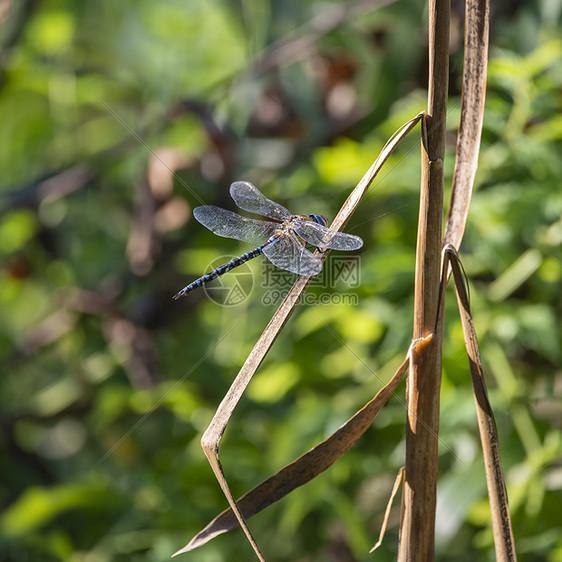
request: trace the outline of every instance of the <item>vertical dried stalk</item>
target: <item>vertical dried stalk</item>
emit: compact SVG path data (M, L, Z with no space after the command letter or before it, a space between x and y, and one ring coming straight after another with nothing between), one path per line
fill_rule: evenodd
M461 112L451 195L446 221L443 244L451 244L459 250L466 224L477 167L484 114L484 105L486 89L487 63L489 36L489 0L467 0L465 11L465 34Z
M414 319L414 338L423 338L434 331L438 312L443 201L443 164L445 141L445 126L448 82L449 17L450 9L449 0L429 0L429 67L428 108L422 145L422 169L420 210L416 259ZM433 561L438 448L439 398L441 369L442 323L439 319L437 333L429 345L417 353L413 353L407 389L408 413L405 472L405 480L402 503L401 526L398 561Z

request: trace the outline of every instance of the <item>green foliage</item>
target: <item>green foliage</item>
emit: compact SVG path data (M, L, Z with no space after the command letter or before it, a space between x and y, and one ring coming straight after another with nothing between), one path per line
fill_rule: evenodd
M395 128L424 108L426 47L421 4L410 0L345 18L332 28L322 28L322 15L339 5L317 2L231 2L59 1L13 3L3 23L0 80L0 120L4 137L0 154L0 338L2 430L0 560L151 561L167 559L227 504L199 447L200 436L276 306L270 287L264 287L265 259L250 264L254 282L251 296L235 307L220 306L199 291L176 303L170 296L219 257L244 253L249 246L214 236L191 219L191 208L204 203L231 207L227 186L236 179L248 179L296 213L319 212L331 218ZM562 43L552 22L560 23L559 3L528 2L520 8L505 2L494 19L482 150L475 192L461 255L471 282L473 311L496 415L520 560L561 560L560 487L561 242ZM419 175L419 141L414 132L390 159L346 229L363 237L359 285L316 286L284 329L238 407L221 447L222 460L235 494L241 494L330 434L387 381L408 347L412 326L412 300ZM270 560L364 560L377 535L394 475L403 462L405 409L399 394L386 406L359 444L331 469L250 522ZM494 559L484 476L462 333L452 291L447 304L443 369L437 554L439 560ZM191 561L246 560L252 555L242 533L235 530L188 556ZM452 79L447 170L451 175L460 96ZM397 510L377 560L395 559ZM452 42L452 61L461 61L462 41ZM286 273L278 292L288 289L295 276Z

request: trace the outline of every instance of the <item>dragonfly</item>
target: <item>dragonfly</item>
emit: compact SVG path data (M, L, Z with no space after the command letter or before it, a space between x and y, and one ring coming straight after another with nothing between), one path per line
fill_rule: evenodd
M273 220L260 220L249 218L216 206L202 206L194 209L193 214L197 221L217 235L257 245L257 247L235 258L200 277L183 288L173 296L175 300L183 296L263 253L276 267L304 276L315 276L322 270L322 260L307 249L307 243L319 249L355 250L363 246L363 241L359 236L338 232L327 227L327 218L319 214L301 215L293 215L283 206L267 198L252 184L246 181L236 181L230 187L230 193L237 206L242 210L266 217Z

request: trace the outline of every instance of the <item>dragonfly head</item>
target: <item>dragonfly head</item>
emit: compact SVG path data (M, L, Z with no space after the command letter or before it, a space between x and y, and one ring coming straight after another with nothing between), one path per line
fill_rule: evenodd
M309 217L315 222L323 226L327 226L328 222L327 218L321 215L315 214L310 214Z

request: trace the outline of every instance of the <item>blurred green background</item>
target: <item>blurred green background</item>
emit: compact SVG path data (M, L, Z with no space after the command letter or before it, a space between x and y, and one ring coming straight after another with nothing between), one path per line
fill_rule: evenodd
M331 219L392 132L426 106L427 14L423 3L405 0L376 9L376 2L132 0L7 0L0 3L0 147L0 300L1 422L0 561L163 561L184 544L227 504L198 444L204 428L276 307L260 280L265 258L253 260L254 290L237 306L219 306L200 290L175 303L170 297L220 257L229 258L251 249L247 244L216 237L192 219L192 208L203 203L235 208L227 189L232 181L245 178L296 213L322 213ZM561 348L562 80L561 1L493 2L488 90L479 172L461 255L471 282L473 310L499 433L519 559L562 561L562 393ZM406 351L412 331L412 295L419 184L419 133L416 129L389 160L345 230L363 237L359 287L312 288L311 295L347 292L358 302L302 305L284 329L238 407L221 446L222 459L234 493L240 495L330 434L386 382ZM382 549L370 556L395 474L404 461L405 414L402 386L352 451L321 476L253 519L250 524L270 561L394 560L396 556L398 501ZM437 546L438 560L494 560L486 489L467 361L453 292L448 293L443 370ZM453 2L447 185L450 181L458 120L462 69L463 4ZM238 529L179 559L212 562L254 559L243 534Z

